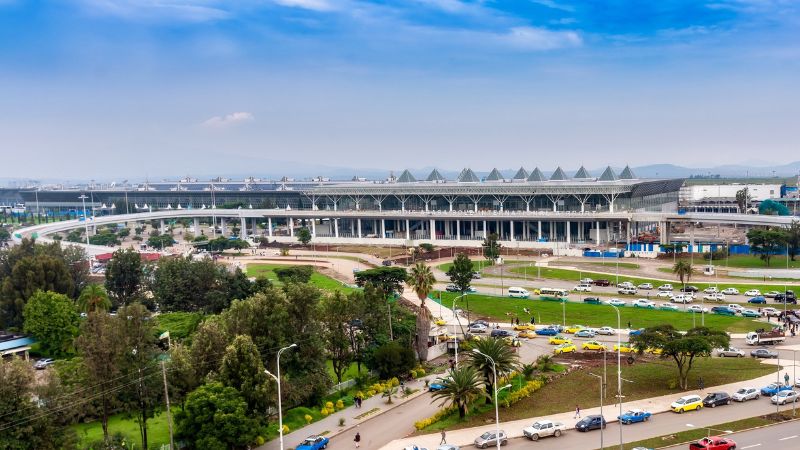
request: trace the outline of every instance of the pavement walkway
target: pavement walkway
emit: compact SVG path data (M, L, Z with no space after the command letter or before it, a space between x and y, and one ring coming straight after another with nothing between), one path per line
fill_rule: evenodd
M522 429L541 419L546 419L565 423L568 429L572 429L577 421L574 411L543 417L536 417L500 423L500 428L506 432L510 438L517 438L522 436ZM743 387L754 387L759 388L773 382L782 382L783 371L779 371L778 375L772 374L749 380L718 386L708 387L702 391L697 389L686 391L682 395L694 394L705 396L708 392L721 391L732 393ZM632 409L643 409L655 414L661 412L669 411L669 405L681 395L676 394L662 396L622 403L621 410L626 411ZM391 441L380 449L394 450L416 445L421 448L436 449L440 441L439 432ZM466 428L447 432L447 443L463 446L470 445L476 437L487 431L495 430L495 424ZM608 423L616 422L620 409L618 404L604 406L604 415ZM791 360L781 359L762 361L767 364L777 364L786 369L792 369L795 363ZM581 409L581 416L600 414L600 407ZM795 346L782 347L793 351Z

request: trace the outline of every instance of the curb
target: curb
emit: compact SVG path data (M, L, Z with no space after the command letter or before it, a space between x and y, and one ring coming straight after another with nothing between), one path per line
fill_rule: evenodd
M800 421L800 417L794 419L786 420L781 422L753 427L745 429L737 430L733 433L729 433L725 435L747 432L770 427L788 423L793 422ZM695 441L686 441L682 442L674 443L668 446L660 447L655 447L654 450L670 448L671 447L690 444ZM703 428L702 426L697 428Z

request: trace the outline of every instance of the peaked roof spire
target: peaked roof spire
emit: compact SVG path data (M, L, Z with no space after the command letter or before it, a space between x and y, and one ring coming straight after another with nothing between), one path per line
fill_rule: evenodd
M628 180L635 179L637 178L635 174L632 170L627 164L619 176L620 179Z
M537 166L530 174L527 179L527 181L540 182L544 181L546 180L543 174Z
M598 180L601 181L616 181L619 179L613 169L609 166L607 166L607 167L599 178Z
M529 174L524 168L525 167L520 167L519 169L513 177L513 180L520 180L524 181L528 178Z
M408 183L415 182L417 181L415 177L406 169L406 171L405 169L397 180L398 183Z
M457 178L457 182L472 182L476 183L481 181L480 180L473 171L469 168L464 168Z
M431 182L439 182L446 181L446 180L437 169L434 168L431 172L426 179L426 181Z
M486 178L485 181L504 181L504 178L497 168L494 168Z
M581 166L578 171L577 171L573 177L575 179L588 179L592 178L591 174L586 170L584 166Z
M554 172L551 176L550 179L552 181L563 181L567 180L567 177L565 173L561 167L559 166Z

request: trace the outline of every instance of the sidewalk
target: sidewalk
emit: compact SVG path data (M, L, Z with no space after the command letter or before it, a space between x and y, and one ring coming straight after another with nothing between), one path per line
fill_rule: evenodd
M684 395L696 394L702 397L709 392L716 391L723 391L732 393L743 387L753 387L760 388L770 383L778 381L783 382L782 371L778 371L778 375L772 374L749 380L718 386L708 387L701 391L696 389L674 394L622 403L622 411L633 409L644 409L654 414L669 411L669 405L678 398ZM500 429L505 431L510 439L522 437L522 429L541 419L546 419L565 423L567 429L573 429L577 421L574 417L574 410L545 417L536 417L500 423ZM463 446L471 445L475 438L485 432L495 430L495 424L489 424L484 426L447 431L447 443ZM431 449L437 447L441 437L438 432L415 437L395 440L381 448L386 450L402 448L414 445ZM604 415L608 423L616 422L619 414L619 404L605 405L603 409ZM785 370L794 366L793 360L764 360L764 364L780 364ZM581 409L581 416L600 414L600 407ZM564 403L569 404L568 398ZM608 383L611 384L611 376Z
M428 376L410 381L405 384L406 388L418 390L407 397L394 397L391 405L386 403L386 399L379 394L364 400L361 408L357 408L353 405L345 408L318 421L296 430L291 430L289 434L284 435L284 448L293 448L308 436L322 434L329 438L345 432L369 419L373 418L403 405L415 398L426 393L425 379L432 380L440 375L428 375ZM276 438L257 448L261 450L276 450L280 448L279 439ZM345 426L339 426L339 422L342 417L345 421ZM362 414L366 414L362 418L357 418ZM364 413L374 410L369 415Z

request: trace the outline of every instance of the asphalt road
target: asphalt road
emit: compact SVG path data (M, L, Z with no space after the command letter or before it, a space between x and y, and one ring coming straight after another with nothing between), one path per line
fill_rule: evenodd
M748 449L793 450L800 448L800 425L796 422L787 423L729 435L737 444L737 449L741 450ZM685 446L674 446L668 448L672 449L685 448Z

